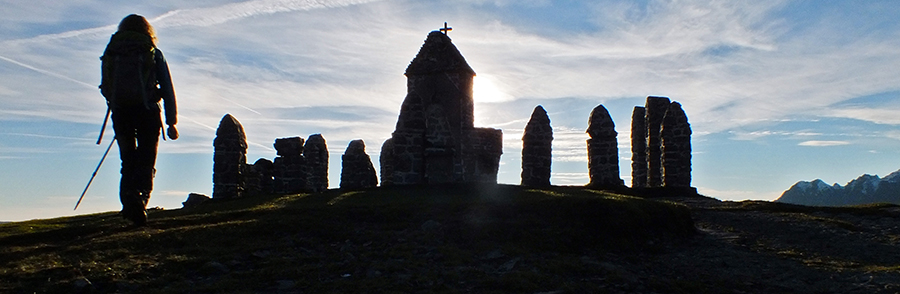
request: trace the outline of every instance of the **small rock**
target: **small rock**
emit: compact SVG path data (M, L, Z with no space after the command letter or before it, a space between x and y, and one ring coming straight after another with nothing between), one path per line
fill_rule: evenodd
M81 278L76 279L73 283L74 286L79 289L82 289L92 285L92 284L88 279L84 277L79 277Z
M600 262L596 265L598 265L598 267L608 272L614 272L620 270L621 267L618 266L612 263L606 262Z
M271 255L271 252L267 250L259 250L261 251L256 251L251 254L252 256L263 259Z
M498 259L504 257L506 257L505 256L500 249L496 249L490 252L481 259L484 260L489 260Z
M197 193L190 193L186 201L181 204L183 204L183 208L191 208L196 207L207 201L211 199L209 196L203 194Z
M206 263L202 266L201 271L206 273L213 274L222 274L226 273L230 271L227 266L226 266L221 263L213 261L211 261Z
M519 262L521 258L515 258L507 262L500 266L499 270L502 271L507 272L513 269L518 262Z
M295 287L296 284L297 283L292 280L280 280L276 282L277 284L277 288L280 290L287 290Z
M368 269L366 274L367 278L373 278L378 277L382 275L382 272L377 270L372 269Z

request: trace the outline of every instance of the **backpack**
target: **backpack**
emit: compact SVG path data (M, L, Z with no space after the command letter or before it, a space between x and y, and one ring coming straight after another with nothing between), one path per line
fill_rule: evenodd
M146 109L150 107L156 95L155 58L155 48L150 41L149 36L132 32L119 32L114 34L101 59L101 67L102 81L100 87L101 93L106 99L110 108L131 108L143 105Z

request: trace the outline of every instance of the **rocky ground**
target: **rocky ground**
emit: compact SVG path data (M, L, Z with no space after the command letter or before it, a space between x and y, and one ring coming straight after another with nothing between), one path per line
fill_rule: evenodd
M893 206L880 206L854 209L834 208L817 208L776 204L765 202L725 202L703 197L666 199L690 206L699 235L677 244L665 244L656 249L633 256L610 254L599 259L585 258L585 262L594 262L608 271L614 279L606 278L609 292L634 293L668 292L667 288L680 293L694 288L701 292L738 293L900 293L900 213L900 208Z

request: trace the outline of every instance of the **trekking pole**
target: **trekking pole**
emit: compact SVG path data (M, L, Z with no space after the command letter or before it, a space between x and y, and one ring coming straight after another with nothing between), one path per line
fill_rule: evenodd
M108 107L104 121L102 125L101 130L99 135L98 140L96 143L98 145L100 144L109 118L111 111L112 110Z
M73 210L77 210L77 209L91 184L93 180L97 174L98 171L108 154L113 144L116 140L116 138L113 138L113 140L111 140L110 144L104 153L103 156L100 161L93 173L92 176L84 189ZM99 145L99 140L98 143Z

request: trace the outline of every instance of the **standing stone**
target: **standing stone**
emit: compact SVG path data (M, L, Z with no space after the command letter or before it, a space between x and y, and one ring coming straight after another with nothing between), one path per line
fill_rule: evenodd
M691 136L692 132L686 115L678 102L672 102L664 118L661 131L662 143L662 154L663 182L665 187L673 187L686 188L690 187L691 179Z
M669 108L670 100L666 97L661 97L649 96L646 101L645 110L645 122L647 126L647 137L646 135L647 148L646 152L648 165L647 172L647 187L662 187L662 168L661 164L662 146L660 132L665 115Z
M275 193L284 194L290 194L306 192L307 174L306 161L303 155L303 151L304 139L299 137L291 137L289 138L279 138L275 140L274 146L277 152L278 157L276 157L273 164L274 188Z
M589 120L587 132L591 138L587 140L588 162L590 181L589 186L594 187L617 187L624 186L623 182L619 175L619 166L617 134L614 123L607 110L603 105L599 105L592 110Z
M246 137L242 125L231 114L226 114L220 122L216 132L216 137L213 143L214 147L213 184L213 198L218 199L224 199L241 197L245 189L242 172L246 163L246 156L247 146Z
M386 139L382 146L379 158L380 166L381 186L386 186L393 185L393 142L391 138Z
M546 186L550 186L551 166L551 153L553 136L549 118L546 112L542 106L538 105L534 110L528 123L525 128L523 136L522 165L521 184L524 186L531 186L535 187Z
M416 184L479 182L496 183L500 156L502 152L502 131L495 129L474 127L473 81L475 74L448 36L438 31L432 31L406 70L407 84L407 95L402 103L396 127L391 136L390 154L382 154L382 171L387 170L392 174L383 176L389 184L403 185Z
M307 186L310 191L315 192L321 192L327 190L328 186L328 171L329 155L324 137L320 134L312 134L306 141L303 151L303 157L305 158L308 170L307 175Z
M365 145L363 140L352 140L342 156L342 168L340 186L341 189L357 189L375 187L379 181L370 158L365 151Z
M647 169L648 165L647 160L647 143L646 145L647 128L645 120L645 108L641 106L635 106L633 112L631 130L631 142L632 146L631 150L632 154L632 188L639 188L646 187L647 179Z

